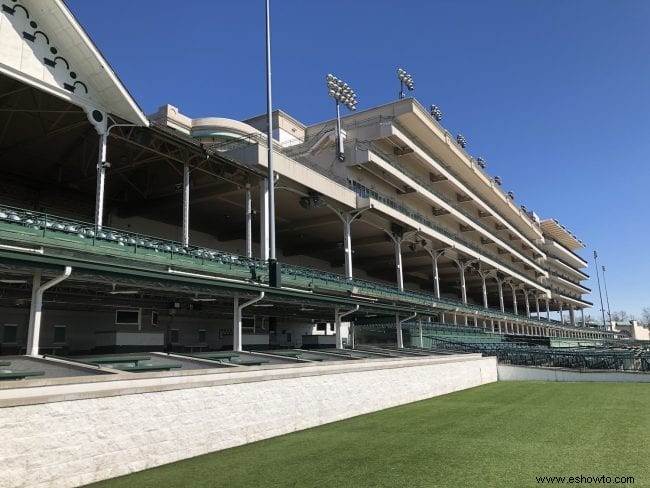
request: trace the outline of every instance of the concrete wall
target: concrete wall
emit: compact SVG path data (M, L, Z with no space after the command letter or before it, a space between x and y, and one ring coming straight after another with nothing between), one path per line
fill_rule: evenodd
M239 372L189 372L169 377L153 373L122 381L102 378L85 379L74 384L63 384L58 380L51 386L29 388L18 385L0 389L0 461L2 468L0 487L71 487L136 471L194 456L343 419L354 416L496 381L497 375L495 358L482 358L477 355L452 357L351 361L341 361L334 364L304 364L275 368L261 368Z
M555 381L578 382L650 382L650 374L637 372L614 372L582 371L519 366L501 365L498 365L498 377L499 381Z

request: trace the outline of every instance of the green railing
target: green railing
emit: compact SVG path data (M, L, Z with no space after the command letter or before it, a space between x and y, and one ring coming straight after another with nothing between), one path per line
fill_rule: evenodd
M247 280L253 283L263 283L268 275L267 261L240 256L232 253L196 246L184 247L178 242L108 227L97 228L92 224L82 221L54 216L50 214L0 205L0 237L6 239L8 235L13 242L49 245L57 249L62 248L160 264L175 264L183 268L207 270L224 276ZM436 298L430 294L408 290L401 291L396 287L368 280L356 279L348 280L344 276L329 272L282 263L281 270L283 285L300 287L330 293L357 295L366 298L417 305L436 309L431 312L452 312L490 318L497 320L509 320L555 327L554 323L492 309L447 298Z

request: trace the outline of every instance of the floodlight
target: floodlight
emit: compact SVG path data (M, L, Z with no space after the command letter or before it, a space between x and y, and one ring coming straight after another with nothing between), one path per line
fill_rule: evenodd
M356 94L349 85L331 74L326 75L326 83L328 90L328 95L335 99L336 103L337 117L337 158L341 161L345 160L342 134L340 118L340 112L339 105L342 104L346 106L350 111L356 110L357 99Z
M305 209L309 209L311 206L311 201L309 197L302 197L299 199L299 203L301 207Z
M443 115L440 109L435 105L431 105L430 108L430 113L432 116L436 121L440 121L443 117Z
M499 176L495 176L494 178L494 182L498 185L501 186L502 182L501 178Z
M456 140L457 142L463 149L466 148L467 144L467 142L465 138L462 134L459 134L456 136Z
M397 75L400 82L400 86L399 99L404 98L404 94L403 90L404 86L411 92L414 88L414 82L412 76L403 69L398 67L397 71Z
M508 197L512 200L514 200L515 196L514 192L510 191L507 194Z
M476 160L477 164L482 168L484 169L486 167L486 163L485 160L480 157L479 156Z

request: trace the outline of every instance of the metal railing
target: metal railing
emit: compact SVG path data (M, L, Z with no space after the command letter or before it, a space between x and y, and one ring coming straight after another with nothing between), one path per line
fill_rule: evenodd
M41 243L43 239L57 239L51 243L58 249L67 245L72 248L105 254L107 248L120 251L119 256L130 256L147 261L150 257L164 258L181 266L201 265L222 274L232 275L262 284L265 278L257 274L268 272L267 261L241 256L233 253L197 246L183 247L179 242L109 227L98 229L92 224L74 219L64 218L41 212L0 205L0 235L7 231L19 234L14 239L24 242L36 237ZM325 291L349 293L352 297L356 293L361 296L414 304L430 307L432 313L451 311L472 316L558 327L546 321L489 308L444 297L437 298L428 293L404 290L382 283L357 278L350 280L339 274L282 263L281 270L283 281L289 282L292 278L301 279L301 285L310 288L321 286ZM564 325L563 329L570 330L574 328Z

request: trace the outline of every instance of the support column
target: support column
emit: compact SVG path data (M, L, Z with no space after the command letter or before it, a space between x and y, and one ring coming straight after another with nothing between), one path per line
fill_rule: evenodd
M514 284L510 281L508 283L511 288L512 292L513 306L514 314L517 315L518 313L517 301L516 294L516 288Z
M539 299L538 295L535 295L536 313L537 318L539 321L540 317L540 312Z
M563 324L564 324L563 307L563 305L561 301L559 301L559 309L560 323Z
M483 303L484 308L489 308L488 305L487 289L486 284L486 274L483 272L479 270L478 272L481 278L482 282Z
M233 303L233 351L237 352L243 350L242 341L242 323L241 310L239 307L239 296L235 293Z
M189 211L190 189L190 171L188 163L184 163L183 172L183 194L182 217L182 246L185 248L189 247Z
M98 159L97 166L97 179L96 194L95 217L95 224L96 230L101 230L103 223L105 181L105 173L107 165L106 158L108 133L106 132L100 134Z
M583 327L586 327L584 312L584 308L582 308L580 309L581 315L581 322Z
M545 298L546 311L547 321L550 321L550 313L549 302L548 298Z
M251 194L250 187L247 183L245 197L246 226L246 257L252 258L252 214L253 216L252 207L252 199Z
M433 278L434 284L434 289L435 297L439 299L440 297L440 285L438 265L438 258L444 255L445 251L444 249L440 250L431 250L425 247L425 249L430 255L432 259Z
M399 291L404 291L403 275L402 262L401 247L402 237L395 234L393 234L394 247L395 253L396 270L396 274L397 286Z
M267 179L260 181L260 255L260 259L267 262L269 258L269 202L268 183Z
M467 297L465 277L465 270L466 264L461 260L453 260L457 265L459 269L460 282L461 286L461 298L463 303L467 305Z
M528 291L524 288L522 288L524 295L525 304L526 316L528 319L530 316L530 306L529 302Z
M353 279L352 254L351 231L351 225L353 218L348 212L348 214L342 215L344 236L343 239L344 252L345 268L345 277L348 281Z
M503 286L504 280L501 279L496 276L494 277L497 283L498 287L498 291L500 308L501 312L505 312L504 300L503 291Z
M400 349L404 348L403 340L403 336L401 324L399 316L399 314L396 314L396 332L397 344L397 348Z
M571 325L574 326L576 325L575 316L575 311L574 306L575 305L571 304L569 306L569 316Z

